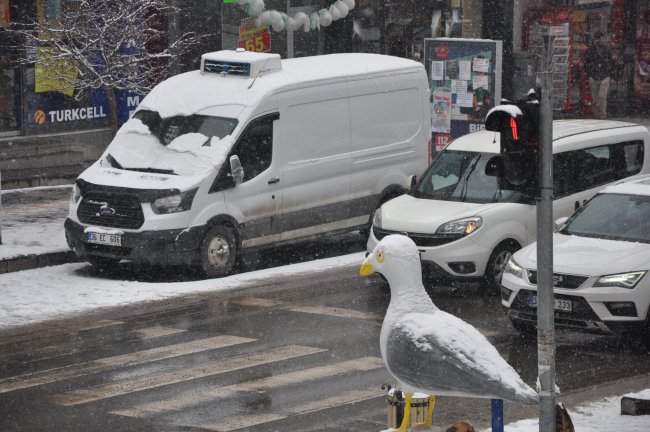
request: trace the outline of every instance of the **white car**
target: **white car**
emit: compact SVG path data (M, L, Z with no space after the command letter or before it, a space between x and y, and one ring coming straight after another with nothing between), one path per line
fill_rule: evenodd
M488 290L498 293L504 267L512 253L536 240L536 203L537 187L534 183L518 187L509 185L490 170L493 159L500 157L500 138L497 132L482 131L463 136L450 143L434 160L415 187L409 193L388 201L374 214L372 230L367 245L367 251L371 252L380 239L389 234L404 234L412 238L420 250L424 277L430 280L447 279L464 280L483 279ZM630 123L597 120L560 120L553 123L553 205L554 219L569 215L606 185L636 175L650 172L650 134L645 127Z
M650 297L650 193L650 176L607 187L589 201L564 222L553 235L554 289L555 327L582 331L615 334L628 330L642 330L648 333ZM514 254L507 264L502 280L502 303L507 309L507 314L514 327L523 333L534 331L537 321L537 245L531 244Z

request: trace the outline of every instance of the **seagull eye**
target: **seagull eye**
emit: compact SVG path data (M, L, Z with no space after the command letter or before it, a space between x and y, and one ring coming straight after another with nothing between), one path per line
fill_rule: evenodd
M379 250L376 255L376 258L377 262L382 263L383 263L384 259L384 255L383 250Z

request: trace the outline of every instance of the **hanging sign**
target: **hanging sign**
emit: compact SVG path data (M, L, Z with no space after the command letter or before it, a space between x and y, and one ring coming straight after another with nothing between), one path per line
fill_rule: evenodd
M238 46L245 49L246 51L261 52L267 52L271 50L271 40L269 27L266 25L257 26L257 19L253 18L249 18L242 20L239 29L239 41Z

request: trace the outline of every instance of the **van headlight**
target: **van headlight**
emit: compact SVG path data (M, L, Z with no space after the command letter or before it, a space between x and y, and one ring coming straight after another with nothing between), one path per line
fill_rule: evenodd
M71 191L70 201L72 205L76 204L81 198L81 191L76 182L73 186L72 193Z
M466 218L460 219L446 223L439 227L435 234L454 234L467 235L472 233L478 229L482 226L482 217L470 217Z
M373 217L372 224L377 227L380 228L382 223L381 207L376 210L375 211Z
M194 189L177 194L156 199L151 204L152 211L156 214L167 214L181 212L190 210L193 200L198 188Z
M594 283L593 287L615 287L626 288L630 289L634 288L643 277L647 273L644 271L634 272L624 273L602 276Z
M521 266L511 257L508 261L505 267L504 272L515 276L521 279L523 279L523 267Z

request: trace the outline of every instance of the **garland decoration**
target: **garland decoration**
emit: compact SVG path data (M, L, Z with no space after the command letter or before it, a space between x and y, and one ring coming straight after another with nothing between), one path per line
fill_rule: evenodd
M355 0L337 0L331 4L329 8L324 8L309 15L303 12L298 12L292 17L283 12L279 12L276 10L266 10L264 0L235 0L239 6L245 7L248 15L253 17L257 17L258 25L268 25L276 32L280 32L286 29L288 30L295 31L302 28L304 32L307 32L329 26L333 22L346 17L350 11L355 7Z

